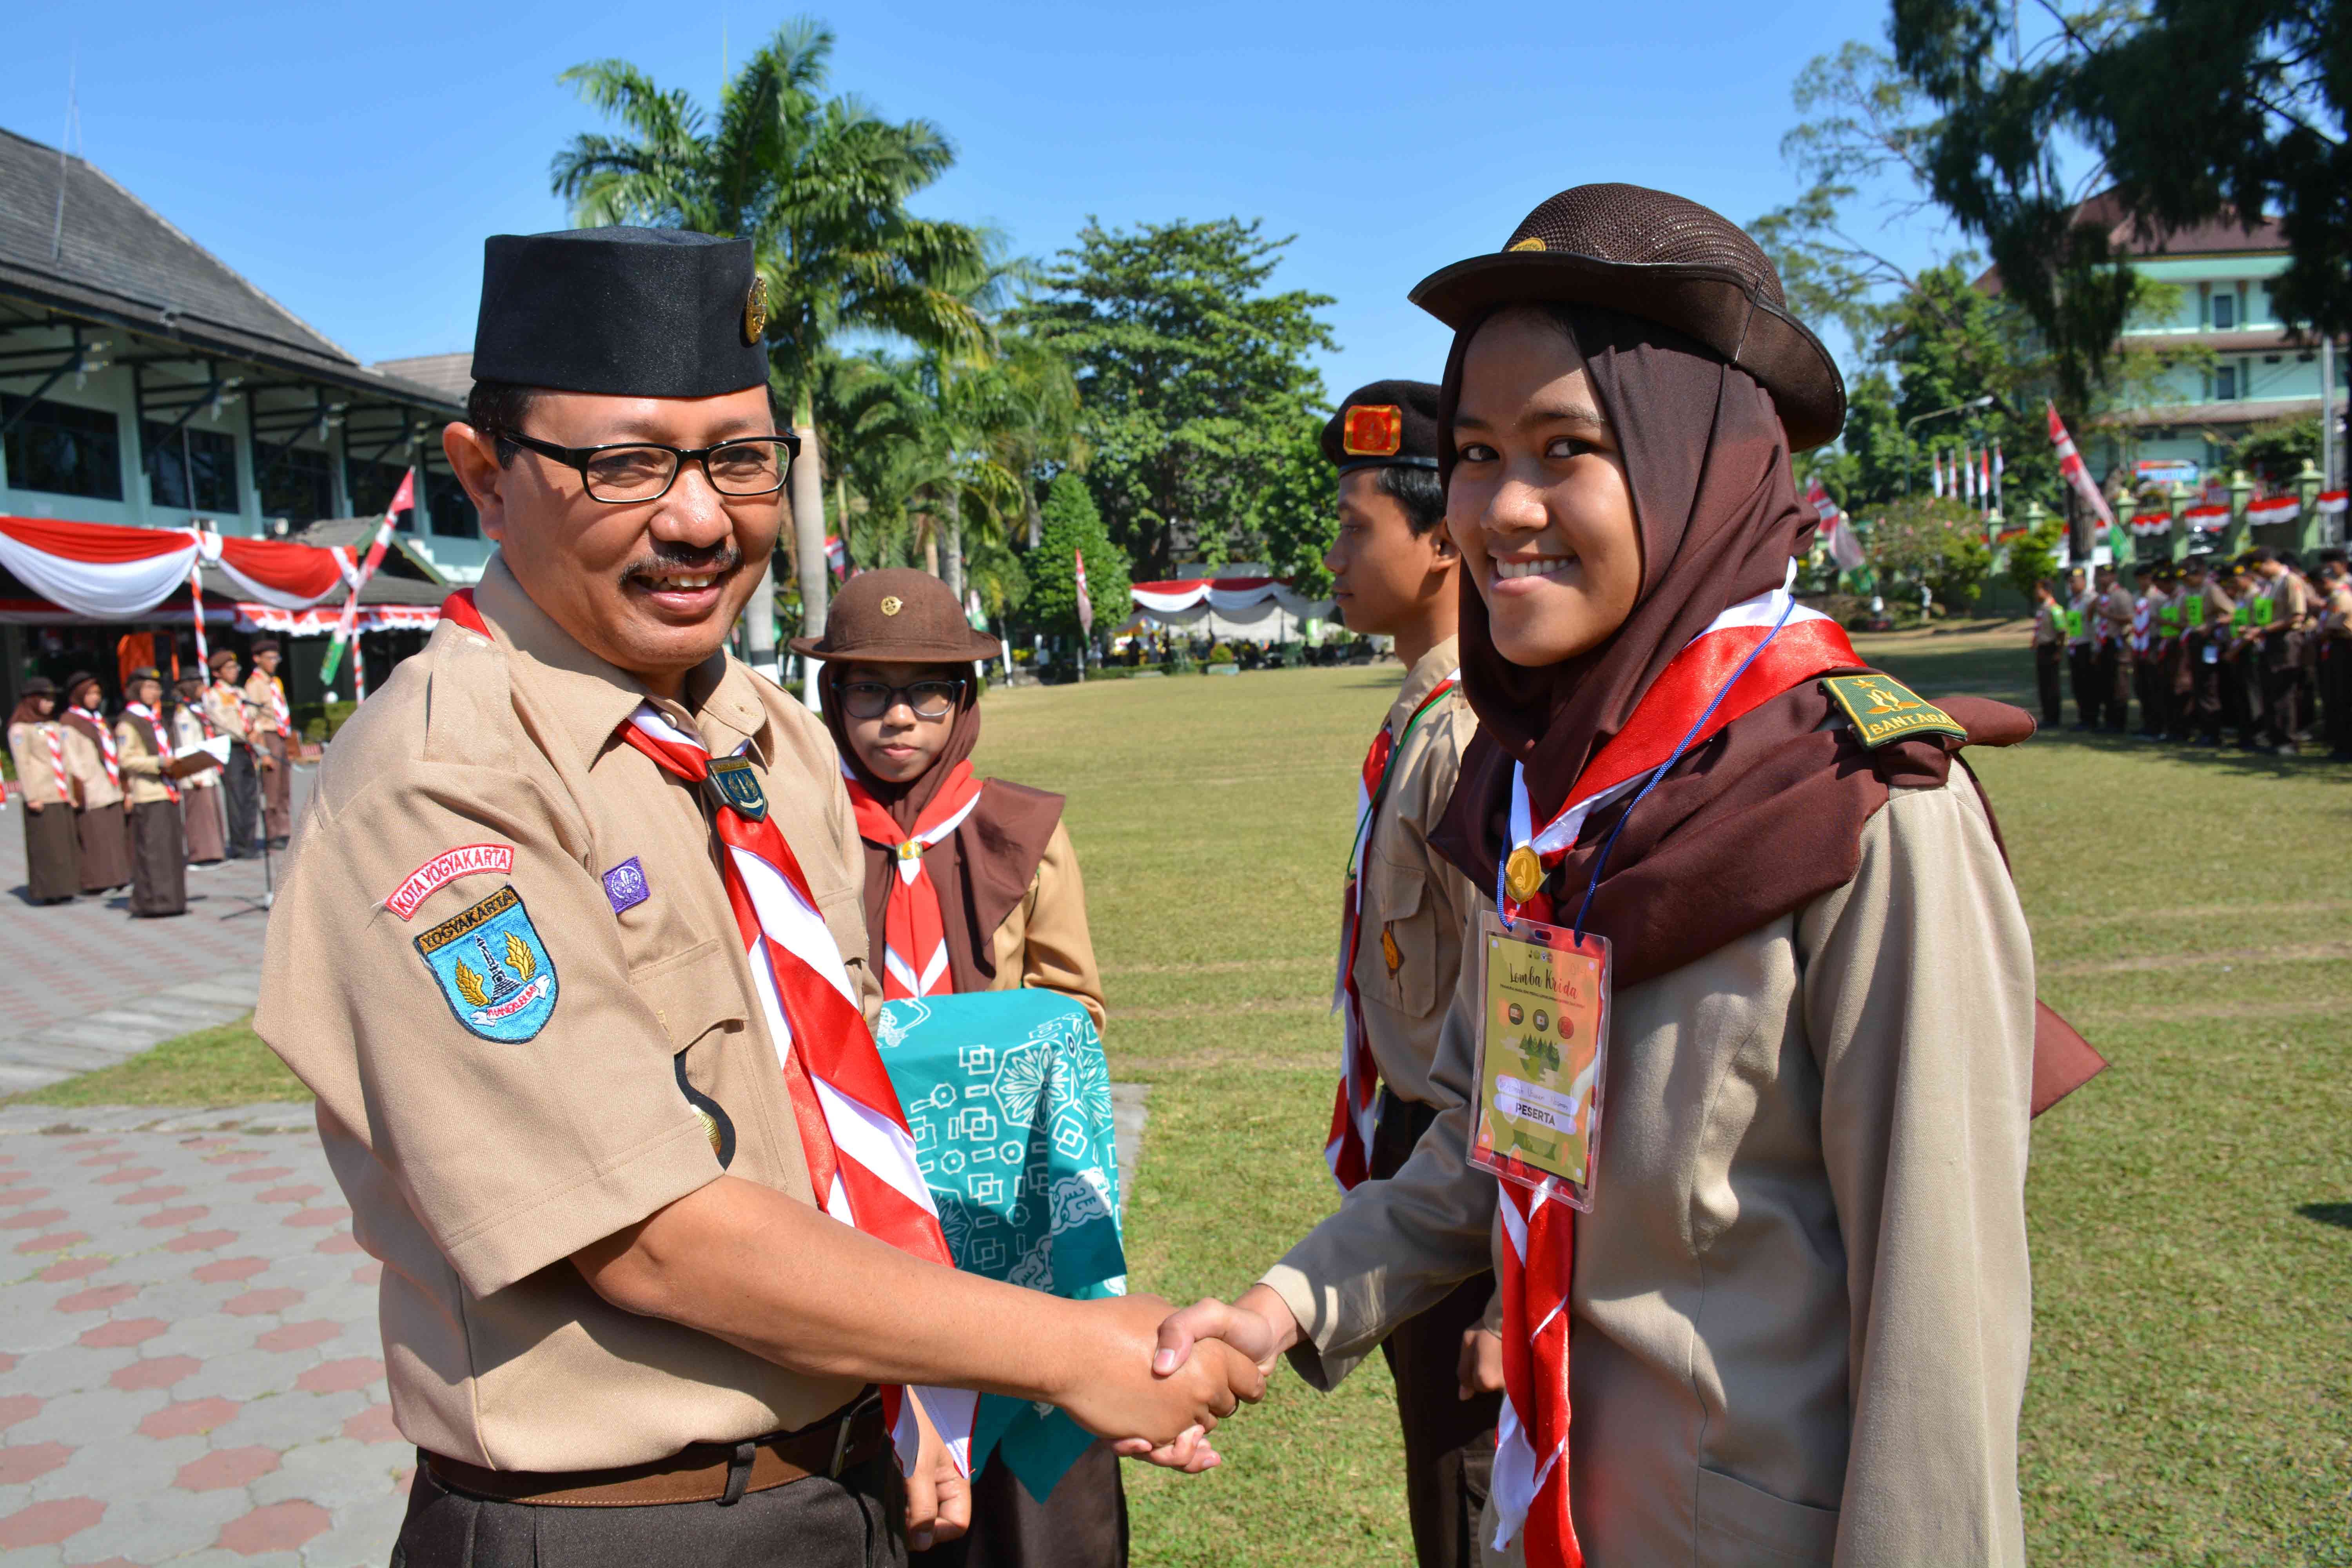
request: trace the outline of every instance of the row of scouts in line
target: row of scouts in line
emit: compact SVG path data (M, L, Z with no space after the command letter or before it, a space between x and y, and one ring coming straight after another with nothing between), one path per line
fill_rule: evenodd
M1414 1551L1424 1564L2021 1563L2017 1436L2032 1325L2024 1201L2030 1119L2101 1065L2034 993L2033 953L1990 808L1958 752L2025 740L2032 720L1982 699L1931 703L1875 671L1788 589L1817 522L1794 490L1790 455L1838 435L1843 383L1749 236L1696 203L1628 184L1589 184L1545 200L1503 242L1426 279L1412 298L1456 332L1442 383L1381 382L1350 395L1324 433L1339 525L1329 560L1339 618L1394 639L1405 676L1364 760L1340 936L1341 1061L1320 1150L1345 1198L1234 1300L1065 1300L954 1269L870 1027L885 997L1041 984L1104 1007L1061 798L971 774L979 659L995 651L922 573L861 574L797 650L825 665L817 715L722 651L780 537L795 446L770 402L764 289L748 241L620 227L488 240L467 417L442 442L499 550L328 753L273 920L256 1029L316 1093L319 1131L380 1282L391 1403L420 1459L394 1561L409 1568L696 1562L868 1568L908 1560L1102 1567L1127 1560L1116 1454L1198 1474L1220 1464L1216 1432L1283 1363L1326 1390L1379 1347L1395 1372ZM1059 1405L1103 1441L1043 1500L973 1458L972 1390ZM1558 959L1560 1048L1503 1034L1479 953ZM1500 1118L1568 1134L1496 1160ZM1481 1078L1487 1043L1529 1079Z
M252 647L255 668L241 682L239 658L226 648L212 652L209 680L191 675L171 683L152 666L129 672L121 710L108 720L103 682L87 670L68 675L62 689L41 676L25 681L7 734L26 834L28 900L37 906L68 902L79 895L105 896L129 887L131 914L146 919L186 912L186 868L247 858L287 846L290 829L291 717L277 670L282 656L276 639L261 637ZM223 735L230 741L226 763L201 763L192 750Z
M2219 747L2227 728L2239 749L2294 756L2309 740L2325 740L2331 760L2352 761L2352 572L2341 549L2321 550L2309 571L2294 553L2256 546L2231 559L2200 555L2179 564L2141 563L2131 569L2131 589L2113 568L2099 567L2087 587L2078 568L2062 591L2051 583L2039 587L2033 640L2043 722L2053 727L2062 722L2061 668L2068 674L2078 714L2075 729L2126 731L2132 700L2140 705L2139 737Z

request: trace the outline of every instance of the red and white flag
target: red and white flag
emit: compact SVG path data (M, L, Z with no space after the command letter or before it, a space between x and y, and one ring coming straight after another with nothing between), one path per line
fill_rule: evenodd
M2090 478L2085 465L2054 406L2054 401L2046 404L2049 437L2057 453L2062 476L2083 498L2103 527L2112 529L2115 525L2114 516L2104 497Z
M1076 613L1084 635L1090 637L1094 618L1082 552L1074 549L1074 573L1076 601Z
M1996 438L1991 449L1990 469L1992 503L1995 508L2000 507L2004 463L2000 443Z
M1931 453L1932 489L1935 497L1940 499L1946 494L1945 475L1940 452Z
M321 665L321 680L332 682L343 650L354 636L358 614L358 595L382 563L397 525L397 514L415 509L415 468L406 471L373 536L366 556L355 573L341 616ZM358 695L365 697L362 688Z

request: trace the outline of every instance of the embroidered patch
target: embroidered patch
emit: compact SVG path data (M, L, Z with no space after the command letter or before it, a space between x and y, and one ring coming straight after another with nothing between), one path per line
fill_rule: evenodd
M509 885L478 903L416 937L415 946L461 1025L481 1037L505 1043L521 1043L536 1037L552 1014L558 995L554 967L518 892Z
M757 775L750 763L740 758L713 758L709 764L709 781L722 803L747 820L757 821L765 817L767 807L763 792Z
M674 1074L680 1091L700 1121L714 1154L723 1170L730 1164L736 1147L736 1134L730 1120L719 1102L694 1089L687 1078L682 1052L674 1058Z
M602 881L611 908L616 915L646 900L651 894L638 858L633 857L602 874Z
M1402 448L1402 412L1400 405L1390 405L1349 406L1342 428L1342 451L1351 456L1392 456Z
M1885 674L1868 673L1827 678L1822 683L1824 690L1843 710L1866 748L1874 748L1917 734L1939 732L1965 738L1966 729L1942 711Z
M409 920L430 894L460 877L476 874L511 874L514 855L510 846L483 843L459 847L433 858L413 871L384 901L384 906L404 921Z

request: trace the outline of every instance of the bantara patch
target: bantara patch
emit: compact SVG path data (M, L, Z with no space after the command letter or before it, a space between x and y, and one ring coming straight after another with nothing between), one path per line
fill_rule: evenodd
M509 884L488 898L416 937L414 942L459 1022L474 1035L501 1043L520 1043L534 1038L551 1016L557 1000L557 979L551 960L519 895Z
M1889 677L1875 672L1824 678L1822 687L1842 710L1867 749L1921 734L1940 733L1965 738L1966 730L1943 710L1928 703Z

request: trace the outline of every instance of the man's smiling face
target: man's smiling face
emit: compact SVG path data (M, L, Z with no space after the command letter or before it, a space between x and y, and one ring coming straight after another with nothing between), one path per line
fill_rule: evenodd
M784 490L747 498L718 494L699 464L686 463L665 495L647 501L611 504L589 497L579 470L528 449L500 466L490 437L468 425L452 424L443 443L508 565L533 602L592 652L667 694L718 649L757 585L788 512ZM640 440L694 450L737 437L777 433L766 390L760 386L700 399L643 398L554 392L535 393L517 432L558 447L583 447Z

